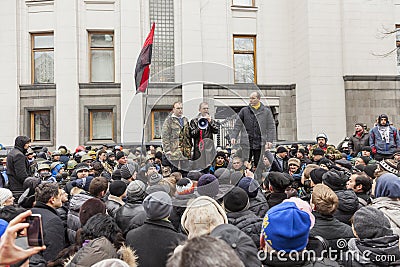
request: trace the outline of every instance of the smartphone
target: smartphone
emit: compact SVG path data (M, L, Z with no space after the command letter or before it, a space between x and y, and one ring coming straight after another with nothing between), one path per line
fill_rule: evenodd
M27 232L28 245L31 246L43 246L44 244L43 232L42 223L42 219L40 214L31 214L33 215L27 217L26 222L30 224L29 225Z

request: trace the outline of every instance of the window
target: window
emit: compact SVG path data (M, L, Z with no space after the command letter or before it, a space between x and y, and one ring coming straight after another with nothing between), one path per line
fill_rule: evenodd
M155 22L156 24L153 45L153 49L151 69L152 75L152 82L175 82L175 73L174 34L174 0L149 0L149 7L150 23Z
M31 35L31 44L32 50L31 57L32 83L54 83L54 37L53 33L37 33Z
M255 36L234 36L234 59L235 79L235 83L256 83L256 40Z
M397 65L398 73L400 73L400 24L396 24L396 39L397 55Z
M152 139L161 139L162 137L162 127L165 120L171 111L172 110L153 110L151 114L152 116Z
M30 137L32 141L50 141L50 111L48 110L41 110L39 111L33 111L29 112L30 116Z
M255 0L233 0L232 3L232 5L237 6L255 6Z
M90 82L114 82L114 42L113 33L89 33L90 60Z
M113 111L108 109L103 109L105 110L89 110L89 122L90 140L113 140L114 132L114 118Z

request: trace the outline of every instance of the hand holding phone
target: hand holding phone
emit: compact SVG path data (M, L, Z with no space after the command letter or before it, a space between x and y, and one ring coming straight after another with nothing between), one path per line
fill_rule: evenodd
M0 240L0 260L1 264L8 265L14 264L26 259L35 254L47 248L45 246L35 247L28 249L24 249L20 247L15 244L15 240L17 236L17 233L29 226L29 224L23 221L31 214L30 210L27 211L20 214L10 222L7 228L5 233L3 235Z
M27 231L28 243L29 246L38 246L40 247L44 245L43 231L42 226L42 222L41 215L39 214L32 214L26 218L26 222L30 224Z

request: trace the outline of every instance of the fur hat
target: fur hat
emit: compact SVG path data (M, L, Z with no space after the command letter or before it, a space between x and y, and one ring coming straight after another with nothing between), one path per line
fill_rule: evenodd
M171 197L165 192L159 191L151 194L146 197L143 202L143 206L145 211L147 215L147 218L151 220L158 220L163 219L169 217L172 210L172 202Z
M126 183L120 180L115 180L117 181L113 181L109 186L109 190L110 194L115 196L118 197L122 196L125 192L127 188L127 187Z
M225 208L227 212L237 212L242 211L248 209L249 205L249 198L246 191L239 187L235 187L227 193L223 199L224 208Z
M294 164L295 165L300 168L301 163L299 159L295 158L290 158L288 161L288 165Z
M227 224L228 220L225 212L221 206L213 199L207 196L201 196L188 203L188 206L185 210L181 218L181 225L183 230L188 234L188 239L205 234L209 234L216 226L223 224Z
M91 198L87 200L82 204L82 205L79 212L79 218L82 226L84 226L89 219L96 214L100 213L102 214L106 214L106 205L100 199L96 198Z

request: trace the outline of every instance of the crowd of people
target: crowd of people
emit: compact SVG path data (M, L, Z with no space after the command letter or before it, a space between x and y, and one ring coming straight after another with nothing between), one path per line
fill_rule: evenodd
M400 266L399 236L400 232L400 138L398 130L389 123L388 116L382 114L369 132L362 123L356 123L354 134L336 147L328 143L328 136L324 133L318 134L314 145L304 146L298 145L273 147L275 136L269 108L261 104L259 94L252 93L249 107L239 116L231 141L235 144L240 132L246 132L248 142L240 141L241 149L229 151L212 147L205 139L211 139L217 128L208 113L208 104L204 102L199 105L199 115L192 122L182 116L182 103L174 103L172 112L163 127L163 147L155 147L126 149L122 146L78 147L73 151L62 145L53 153L44 148L39 151L32 151L29 137L17 136L13 150L2 161L0 197L0 265L23 266L252 266ZM41 214L45 246L29 248L26 242L26 218L32 214ZM262 118L257 127L255 118ZM186 150L193 144L198 148Z

